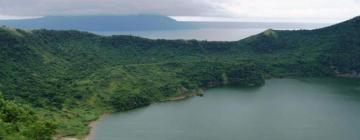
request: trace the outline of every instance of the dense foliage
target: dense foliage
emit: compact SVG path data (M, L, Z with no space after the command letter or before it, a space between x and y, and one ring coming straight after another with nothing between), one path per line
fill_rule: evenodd
M88 131L87 123L93 120L102 113L113 111L124 111L148 105L152 102L163 101L172 97L190 95L204 89L216 86L226 85L247 86L261 86L266 78L273 77L296 76L302 77L309 76L335 76L358 77L360 63L359 59L360 53L360 17L349 21L323 29L298 31L284 31L268 30L262 33L240 41L232 42L214 42L190 40L153 40L129 36L118 36L104 37L84 32L74 31L36 30L29 31L9 28L0 28L0 88L3 92L6 100L14 101L18 104L24 104L28 105L41 115L61 123L57 125L57 133L63 136L84 136ZM37 137L31 134L17 133L23 129L10 128L0 132L10 136L15 133L21 135L22 140ZM41 117L30 118L34 115L28 115L29 120L38 120L41 127L53 128L51 124L43 123ZM8 121L6 125L17 125L18 123ZM42 130L33 129L32 134ZM19 114L33 114L25 111ZM5 115L2 111L0 116ZM49 130L48 135L53 133ZM27 128L33 125L26 125Z
M55 130L55 126L53 123L46 121L34 112L31 108L19 105L13 102L4 100L1 94L0 95L0 140L26 140L30 139L31 140L49 140L53 137Z

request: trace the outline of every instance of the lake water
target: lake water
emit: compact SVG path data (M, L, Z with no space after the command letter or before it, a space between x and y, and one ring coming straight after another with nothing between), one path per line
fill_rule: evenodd
M185 40L194 39L198 40L219 41L237 41L245 38L262 32L270 28L278 30L291 30L310 29L314 29L324 27L332 24L320 24L298 23L212 23L209 25L213 25L213 27L204 27L193 29L171 30L140 31L98 31L93 33L107 36L112 35L129 35L142 37L152 39L168 39L172 40L177 39L187 39Z
M351 80L309 79L293 80L295 79L274 79L267 81L263 87L250 89L227 87L211 89L205 92L205 97L196 97L181 101L161 103L154 104L148 107L126 112L113 114L98 123L94 139L97 140L360 140L360 82Z
M185 40L194 39L198 40L219 41L236 41L262 32L266 30L265 28L244 28L242 29L199 29L179 30L157 31L132 31L124 32L126 31L120 32L95 32L95 33L108 36L109 35L127 35L138 36L151 39L168 39L172 40L177 39L187 39Z

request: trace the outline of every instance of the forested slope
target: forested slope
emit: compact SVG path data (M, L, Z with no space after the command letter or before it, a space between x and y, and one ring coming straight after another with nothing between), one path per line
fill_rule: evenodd
M80 31L24 30L4 27L0 29L0 89L6 99L18 104L30 106L42 120L54 120L57 134L61 136L84 136L88 131L86 124L104 112L123 111L147 105L153 102L163 101L172 97L189 95L211 87L225 85L250 86L261 86L266 78L277 77L358 77L360 61L360 17L339 24L318 30L285 31L269 30L243 40L232 42L214 42L190 40L153 40L130 36L116 36L106 37ZM35 139L26 134L23 139Z
M323 75L334 76L357 77L359 76L360 69L360 58L359 60L360 48L360 16L347 21L324 28L313 30L286 31L268 30L263 33L240 41L242 45L248 48L258 56L274 66L274 69L284 67L286 71L296 70L303 74L316 76ZM280 75L285 73L273 73L275 74Z

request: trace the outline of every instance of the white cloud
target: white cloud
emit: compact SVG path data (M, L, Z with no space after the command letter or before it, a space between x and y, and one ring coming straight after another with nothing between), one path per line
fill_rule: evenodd
M255 18L259 18L288 19L295 19L322 20L341 20L360 15L360 5L359 1L351 0L214 0L211 2L228 11L230 17Z
M360 0L0 0L0 14L16 16L34 16L57 15L89 15L110 14L114 15L131 14L159 14L171 16L186 16L207 18L222 17L217 19L223 19L234 18L240 20L255 20L259 19L268 20L286 20L295 21L299 20L314 21L337 21L347 19L356 16L360 14Z
M186 3L182 0L0 0L0 14L10 15L33 16L56 15L68 15L111 14L115 14L119 15L124 14L151 14L174 15L205 15L208 13L216 13L217 9L213 7L209 4L208 0L186 0Z

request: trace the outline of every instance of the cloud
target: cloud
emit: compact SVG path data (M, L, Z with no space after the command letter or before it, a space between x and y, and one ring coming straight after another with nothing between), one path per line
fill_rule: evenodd
M182 0L0 0L0 13L4 15L36 16L53 15L73 15L96 14L144 14L142 13L151 14L174 15L209 15L217 12L220 10L215 7L207 0L186 0L185 2Z
M307 18L312 19L321 18L325 19L326 18L332 19L339 18L347 18L351 17L356 16L360 13L360 0L305 0L242 0L213 0L213 3L216 3L220 7L224 9L234 17L247 17L270 18Z
M289 19L304 19L315 20L320 18L325 19L346 19L360 14L360 0L277 0L0 0L0 15L17 16L35 16L58 15L94 15L109 14L113 15L136 14L158 14L172 16L187 16L210 17L254 18Z

